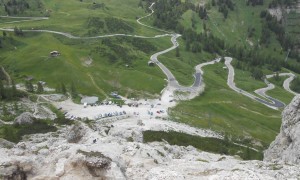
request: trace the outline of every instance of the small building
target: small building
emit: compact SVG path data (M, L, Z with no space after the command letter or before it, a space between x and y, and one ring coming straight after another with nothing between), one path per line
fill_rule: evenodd
M85 97L81 99L81 103L85 105L85 106L88 105L92 105L96 104L99 100L99 98L95 96L90 96L92 97Z
M50 56L52 57L56 57L60 55L60 52L56 51L52 51L51 53L50 51Z
M149 62L148 60L148 66L154 66L155 65L155 61L154 63L151 59Z

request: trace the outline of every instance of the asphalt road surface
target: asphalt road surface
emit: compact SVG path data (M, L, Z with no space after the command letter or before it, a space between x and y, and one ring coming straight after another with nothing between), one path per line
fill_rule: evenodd
M285 106L285 104L278 100L269 96L265 95L266 90L268 90L274 88L272 85L268 85L268 87L267 88L263 88L263 90L260 90L256 93L258 94L267 99L265 99L256 96L241 89L237 87L236 86L234 82L234 75L235 75L233 66L231 64L232 58L228 57L225 57L225 64L229 70L227 83L229 87L235 91L248 97L265 105L271 108L276 109L281 108Z
M172 47L154 54L150 58L150 60L157 64L163 72L167 77L168 82L168 86L180 91L186 91L195 92L201 87L202 83L202 76L204 72L202 71L202 67L219 62L220 58L207 62L200 64L195 67L194 82L192 86L188 87L180 85L170 70L163 64L158 60L158 56L169 52L177 48L179 44L176 39L182 36L181 35L160 29L141 23L140 20L147 17L151 16L154 12L153 7L156 3L152 3L150 7L151 13L141 18L137 19L137 23L143 26L157 30L166 33L162 34L153 36L147 36L127 34L113 34L103 35L91 37L78 37L66 32L62 32L49 30L38 30L34 29L28 30L21 30L24 32L33 32L50 33L57 34L73 39L91 39L112 37L119 36L124 36L138 38L159 38L169 36L171 37ZM280 108L286 105L280 101L276 99L266 95L266 91L273 89L274 85L270 83L266 80L267 87L259 89L255 91L255 92L262 97L258 97L239 88L237 88L234 82L234 69L231 64L232 58L226 56L225 60L225 64L229 70L228 75L227 83L229 87L238 93L240 93L271 108L276 109ZM1 18L5 18L18 19L10 22L4 22L7 24L22 22L27 21L34 21L47 20L50 18L44 17L20 17L4 16L0 16ZM281 73L280 76L290 76L284 82L283 86L285 90L293 94L298 95L294 92L289 87L291 82L295 77L295 75L291 73ZM15 31L11 28L0 28L0 30L5 31ZM273 77L275 75L269 75L265 78Z

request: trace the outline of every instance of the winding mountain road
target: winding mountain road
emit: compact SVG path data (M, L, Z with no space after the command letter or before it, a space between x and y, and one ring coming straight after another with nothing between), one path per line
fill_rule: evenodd
M83 39L81 40L88 39L94 39L103 38L112 37L121 36L130 37L141 38L148 39L159 38L168 36L172 36L169 34L165 34L153 36L143 36L139 35L123 34L112 34L96 36L88 37L82 37L73 35L69 33L56 31L48 30L36 30L32 29L34 30L21 30L24 32L32 32L49 33L56 34L64 36L71 39ZM13 28L0 28L1 31L15 32Z
M164 33L166 34L162 34L153 36L147 36L127 34L114 34L102 35L90 37L81 37L73 35L69 33L49 30L34 30L36 29L28 30L21 30L24 32L32 32L49 33L61 35L71 39L92 39L112 37L121 36L137 38L160 38L170 36L171 38L172 46L169 48L154 54L149 59L158 65L158 66L163 72L167 76L168 82L168 87L172 87L171 88L176 91L193 92L198 92L201 87L202 83L202 78L203 72L201 68L205 66L220 62L220 58L207 62L200 64L195 67L194 82L192 86L188 87L180 85L170 70L163 64L158 60L158 56L162 55L176 49L179 45L177 38L181 37L181 35L153 27L142 23L141 20L150 16L154 13L153 7L156 3L152 3L150 7L151 13L136 20L138 24ZM234 79L234 69L231 64L232 58L226 56L225 60L225 64L229 70L228 75L227 83L229 87L238 93L242 94L271 108L276 109L280 108L285 106L285 104L278 100L266 95L265 92L274 88L274 85L270 83L266 80L265 81L268 86L264 88L254 91L263 98L258 97L239 88L235 86ZM33 21L46 20L50 18L44 17L20 17L4 16L0 16L0 18L23 19L25 20L20 20L8 22L5 22L5 24L9 24L27 21ZM296 95L297 93L293 92L289 87L290 82L294 79L294 75L291 73L282 73L281 76L291 76L284 81L284 89ZM0 28L0 30L13 32L15 30L12 28Z
M55 31L51 30L37 30L33 29L29 30L24 30L22 29L23 32L32 32L49 33L61 35L71 39L94 39L112 37L121 36L130 37L150 39L153 38L159 38L169 36L171 36L171 34L163 34L152 36L147 36L128 34L111 34L103 35L88 37L84 37L76 36L66 32ZM6 16L0 16L0 18L17 19L23 19L25 20L21 20L6 22L3 23L5 24L10 24L14 23L36 21L47 20L50 18L46 17L24 17ZM137 18L137 23L146 27L151 28L151 26L146 25L140 22L141 19L151 16L154 12L152 6L156 3L151 3L153 4L149 7L152 12L149 14L145 16L138 19ZM5 31L12 32L14 31L14 29L10 27L11 28L0 28L1 31ZM170 32L166 31L152 27L152 29L156 29L156 30L168 33Z
M276 76L276 74L272 74L270 75L266 75L266 79L265 77L264 81L267 85L267 87L255 90L254 92L259 95L268 99L276 100L271 97L267 95L266 96L266 92L275 88L275 85L269 82L267 79L271 78L275 76ZM294 95L296 95L298 94L290 89L290 84L295 77L295 75L291 73L280 73L279 76L288 76L290 77L286 79L283 84L283 88L287 91Z
M145 16L141 17L137 19L137 23L148 28L163 32L171 34L173 33L162 29L161 29L147 25L139 21L141 20L148 17L152 16L154 12L153 7L155 4L156 3L152 3L149 8L151 11L151 13Z
M267 87L258 89L254 91L257 94L266 99L271 101L272 103L273 101L274 106L279 107L277 108L283 107L286 105L282 102L274 98L271 98L273 97L267 95L266 92L275 88L274 84L273 84L268 81L266 80L268 79L264 79L264 81L267 85Z
M234 75L235 75L233 66L231 64L232 58L228 57L225 57L225 64L229 70L227 83L229 87L238 93L242 94L248 97L265 105L271 108L276 109L284 107L285 105L284 103L270 96L266 95L266 92L275 88L275 86L271 83L267 81L267 79L275 76L275 74L269 75L266 76L265 82L267 85L267 87L255 90L255 93L259 95L264 98L265 99L263 99L245 91L237 87L236 86L234 82ZM294 79L295 75L291 73L281 73L280 76L290 76L289 78L284 81L284 86L283 84L284 89L291 93L295 95L297 95L298 94L290 90L289 86L290 82Z
M172 73L168 68L158 61L157 57L160 55L167 53L175 49L179 46L179 43L177 42L177 38L181 37L181 35L153 27L145 24L141 22L141 20L150 16L154 13L153 7L156 3L152 3L150 7L151 13L147 15L137 19L137 23L143 26L162 32L167 33L153 36L131 35L132 34L114 34L104 35L89 37L81 37L73 35L69 33L57 31L49 30L34 30L36 29L28 30L21 30L24 32L32 32L49 33L61 35L71 39L92 39L122 36L138 38L160 38L170 36L173 46L165 50L156 53L151 56L150 59L157 64L167 77L168 81L168 86L169 86L176 89L174 90L183 91L187 91L194 92L198 91L201 86L201 74L204 72L201 70L197 70L198 68L202 69L201 68L206 65L212 64L217 61L214 60L208 63L204 63L197 66L195 74L194 75L195 80L193 85L189 87L181 86L178 82L175 77ZM27 21L46 20L49 18L37 17L21 17L23 19L27 19L25 20ZM15 30L12 28L0 28L0 30L5 31L12 32ZM10 18L14 19L19 17L5 16L0 16L0 17L5 18ZM13 21L14 23L19 22L24 22L22 21Z
M163 72L167 77L168 81L168 86L174 88L178 91L189 92L198 92L201 87L202 83L202 76L204 72L203 73L202 67L213 64L220 61L220 58L208 62L202 63L196 66L195 65L194 81L193 85L189 87L183 86L179 84L175 77L169 69L163 64L158 60L158 56L159 56L175 49L179 46L179 44L176 39L182 36L179 34L172 34L171 43L172 41L173 46L165 50L158 52L154 54L150 57L150 60L157 64Z
M290 89L290 83L294 80L296 76L292 73L280 73L277 75L282 76L289 76L283 83L283 88L287 91L291 93L292 94L297 95L299 94L295 92ZM276 74L270 74L272 75L267 75L266 78L267 79L271 78L276 76Z

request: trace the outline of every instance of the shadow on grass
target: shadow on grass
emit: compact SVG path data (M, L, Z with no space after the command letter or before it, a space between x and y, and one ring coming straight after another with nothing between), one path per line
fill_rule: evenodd
M196 136L186 134L172 131L168 132L158 131L144 131L143 133L144 139L144 143L156 141L160 141L164 140L168 142L169 144L174 145L183 146L187 146L191 145L200 150L219 154L230 155L239 155L242 159L247 160L262 160L263 158L263 153L261 152L257 152L249 148L236 145L231 142L226 138L223 140L215 138L212 138Z

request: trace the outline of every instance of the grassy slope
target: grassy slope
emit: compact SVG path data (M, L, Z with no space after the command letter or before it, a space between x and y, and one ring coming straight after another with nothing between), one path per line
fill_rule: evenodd
M260 88L266 87L266 84L261 80L256 80L252 77L250 72L248 71L244 71L239 69L235 69L235 82L237 86L238 87L244 90L254 94L256 94L252 92Z
M239 95L229 89L226 85L226 79L227 75L222 68L225 65L215 65L216 67L212 66L205 68L205 73L204 80L207 86L204 94L197 98L188 102L182 102L176 107L172 111L174 119L196 126L210 128L219 131L224 131L236 137L251 136L255 139L261 141L265 147L273 140L279 129L280 123L280 112L271 110L263 105L252 101L246 97ZM227 43L234 44L248 48L252 48L247 41L247 31L248 27L254 27L256 30L253 37L249 40L255 43L260 38L261 26L259 15L260 11L266 8L268 2L263 6L247 7L243 1L237 1L235 11L229 13L227 20L225 22L222 16L214 6L209 11L209 19L206 23L208 28L216 35L227 40ZM237 86L251 93L258 88L266 87L265 82L254 80L249 71L236 70L236 82ZM277 88L267 93L287 103L292 99L291 95L281 89ZM186 12L183 16L181 23L186 27L191 27L191 22L192 12ZM202 32L202 22L199 18L196 24L196 31ZM279 44L273 38L269 47L275 48L279 48ZM188 82L187 78L180 81L182 82ZM165 64L171 68L172 65ZM281 56L278 52L274 52ZM268 71L266 74L272 73Z
M268 108L261 104L255 102L244 96L237 94L226 86L226 82L227 74L227 70L222 69L223 65L219 64L204 67L205 72L204 79L206 85L205 92L200 96L190 101L182 102L172 110L173 119L195 126L207 128L212 128L213 130L226 132L236 137L251 136L255 139L261 141L264 146L266 146L273 140L279 129L280 123L280 112Z
M251 93L255 95L257 95L257 94L253 92L257 89L267 87L267 86L263 81L257 80L251 77L251 73L247 71L243 71L241 70L235 69L235 80L237 87L238 87ZM290 93L283 89L285 88L282 87L283 81L287 78L282 77L280 81L280 83L273 80L274 78L269 79L269 81L275 85L275 88L267 92L266 94L271 96L287 104L291 101L294 96Z
M16 46L16 49L12 48L11 51L5 51L1 52L1 63L10 68L10 72L13 72L21 81L23 76L28 75L32 75L38 80L46 81L50 86L55 87L56 84L62 82L69 84L74 81L80 92L86 94L97 94L103 96L97 89L88 75L94 76L94 80L98 87L107 92L114 90L118 90L124 94L128 94L131 90L146 91L151 94L156 94L160 92L165 83L163 80L164 76L158 67L148 67L147 62L151 54L146 54L140 51L132 51L138 58L133 60L132 68L125 68L124 64L108 64L109 58L89 53L94 47L101 46L97 40L91 41L75 40L71 40L62 36L43 33L39 33L31 36L27 33L25 38L14 37L23 45ZM85 27L86 21L89 16L105 17L114 16L118 18L122 18L125 22L134 27L135 32L131 34L138 34L151 36L162 33L144 27L137 24L135 18L137 16L146 14L143 9L137 8L138 0L132 0L119 7L119 1L104 1L107 8L105 9L90 10L88 6L92 5L92 1L88 1L81 3L78 1L45 1L46 7L52 11L50 19L46 21L26 22L14 24L25 29L29 29L33 27L40 29L46 29L70 32L73 34L82 36L87 33ZM155 40L148 40L152 43L155 42L158 49L168 48L171 44L169 38L159 38L160 43L156 43ZM83 66L81 60L91 55L94 61L93 66L88 68ZM63 54L57 58L46 58L51 50L58 50ZM0 24L3 27L9 27L13 25ZM127 48L132 49L127 44ZM120 8L122 8L127 9L125 11Z
M223 15L218 11L217 6L213 7L212 5L208 12L209 18L206 22L207 28L211 30L214 35L226 40L226 43L233 44L247 48L253 48L247 41L247 39L255 44L259 41L261 34L261 23L260 12L265 9L270 1L266 1L263 6L247 6L245 2L241 1L236 1L235 11L230 11L227 19L224 21ZM212 59L214 56L206 56L205 53L198 53L191 56L192 53L187 53L182 52L184 49L185 43L182 39L178 41L181 43L181 55L182 53L184 58L174 58L174 52L172 58L169 53L167 58L162 57L161 60L167 67L171 69L174 74L178 79L179 82L185 85L189 85L193 83L193 78L191 78L194 71L194 66L199 63ZM253 91L260 88L266 87L264 82L253 79L249 71L243 71L236 69L236 82L237 86L251 93L255 94ZM191 21L193 15L196 20L196 25L194 29L199 33L203 31L203 20L200 19L197 14L190 10L184 13L180 22L185 28L192 28L192 24ZM273 33L269 46L272 51L271 53L284 58L285 53L281 53L278 51L273 51L273 49L280 49L280 46L276 40ZM254 35L251 39L247 38L247 32L250 27L255 29ZM280 93L273 93L274 97L280 99ZM264 74L269 74L273 72L264 69ZM287 102L291 98L287 97L284 101ZM178 64L182 68L178 69ZM271 52L265 51L266 54Z
M59 49L63 49L63 55L60 59L59 63L68 59L68 63L62 65L53 76L54 82L46 77L42 77L46 80L50 80L50 85L58 81L56 79L68 82L74 79L79 82L78 87L86 87L79 90L84 93L97 93L91 80L86 74L88 73L95 77L96 83L105 91L118 90L125 93L126 89L148 90L151 93L158 93L165 83L161 79L165 77L156 67L154 71L146 67L145 64L150 55L148 54L138 54L141 61L137 61L133 70L127 70L118 66L116 70L112 69L107 72L107 67L112 68L110 64L105 63L105 59L101 57L94 62L100 62L89 69L81 67L80 59L89 56L89 43L76 40L71 42L72 46L65 44L63 40ZM88 1L80 2L75 0L70 3L71 1L45 0L45 7L51 11L50 19L46 21L26 22L17 24L25 29L35 27L69 32L73 34L82 36L86 34L87 30L85 29L87 18L92 16L103 17L109 17L111 16L123 19L127 23L135 29L134 34L144 34L149 35L160 34L160 32L146 28L137 24L135 20L137 16L141 16L146 14L143 9L137 7L138 1L132 0L119 6L120 1L114 0L95 1L105 3L106 7L94 10L89 9L93 1ZM226 21L223 20L222 14L218 12L216 7L212 7L209 11L210 18L206 24L213 31L215 35L222 37L224 35L234 43L246 45L244 37L249 26L255 26L256 31L253 39L258 39L260 35L260 23L259 12L266 6L247 7L244 2L236 2L236 11L230 12ZM189 53L184 51L184 41L180 38L180 51L181 57L175 58L175 52L171 52L159 58L166 66L170 68L181 84L190 86L193 82L194 65L210 60L215 56L204 53ZM42 42L37 43L36 39L42 38L46 39L47 44L58 44L57 39L49 35L41 34L31 41L27 39L23 41L28 45L31 45L32 49L37 49L33 51L28 48L23 49L21 56L25 52L28 54L27 61L16 66L25 69L25 73L30 72L39 77L44 75L42 71L35 73L34 65L40 63L34 55L37 55L41 57L46 56L48 52L56 48L47 45L47 49L43 47ZM196 26L196 30L201 33L203 21L197 15L191 11L187 11L180 22L186 27L191 26L191 17L193 16L197 19ZM150 42L156 45L160 50L171 46L167 37L159 41L153 40ZM13 59L19 62L18 54L12 56L4 54L6 58L5 64L9 65ZM250 82L246 84L241 83L242 88L246 85L246 91L258 87L249 77ZM80 72L76 78L69 76L71 70L65 71L61 69L69 69L71 66L74 72ZM151 83L144 86L135 82L131 81L132 77L139 77L138 81ZM124 86L123 90L110 85L116 81ZM58 63L48 64L48 65L57 67ZM151 22L151 18L147 18L145 22ZM242 80L237 79L237 83L244 81ZM156 87L151 91L149 87ZM238 27L238 23L244 24ZM7 24L1 25L1 26L7 27ZM235 39L238 37L242 37L242 39Z
M300 29L299 31L300 21L299 23L300 14L295 12L292 12L288 14L287 18L286 29L289 34L293 37L297 38L299 42L300 34Z
M171 132L155 131L144 131L143 133L144 141L145 143L149 142L158 141L167 141L169 144L183 146L187 146L191 145L201 150L214 153L223 154L234 155L238 155L245 160L256 159L262 160L262 152L257 152L251 149L248 149L244 147L236 145L227 140L220 140L220 139L204 137L194 136L178 132L170 131ZM162 152L161 155L165 155Z
M278 131L280 123L280 112L273 111L264 106L251 101L247 98L240 95L236 95L233 91L230 91L226 85L226 79L227 75L222 72L222 65L218 65L218 69L213 67L207 67L205 73L204 80L207 86L204 94L189 102L181 102L178 106L173 109L173 117L178 120L195 126L211 128L218 131L224 131L236 136L245 136L249 135L262 142L266 146L273 140ZM230 41L226 43L234 44L248 48L252 48L247 41L247 31L248 27L254 27L256 30L253 37L250 40L255 43L260 38L261 26L259 15L260 11L267 7L268 2L263 6L251 7L247 7L243 1L236 2L237 8L234 12L230 12L226 22L214 6L209 12L210 19L206 23L215 35ZM236 70L236 82L237 86L251 93L258 88L266 87L264 82L253 79L249 71ZM290 102L293 96L281 87L277 87L273 90L266 93L286 103ZM190 20L192 16L192 12L186 12L183 16L182 24L192 27ZM274 35L270 45L270 49L279 49L279 44L275 40ZM202 24L200 20L196 24L196 31L202 32ZM269 74L273 72L263 70L265 74ZM276 54L283 57L279 52L272 51Z
M142 94L142 90L152 94L159 93L165 83L163 74L158 67L148 67L147 62L152 53L147 54L140 51L133 51L139 58L135 59L132 68L126 68L121 64L110 64L107 58L101 55L89 54L92 48L98 46L102 47L98 40L91 41L71 40L60 36L43 33L35 35L28 35L24 38L16 38L20 43L15 51L14 47L9 51L0 50L0 63L8 67L20 81L24 75L33 75L38 80L43 80L54 87L58 81L68 83L73 80L82 94L95 94L103 97L88 75L92 75L97 86L106 92L117 90L126 95L133 96L132 89ZM206 90L204 94L193 100L180 103L173 112L174 117L179 117L181 121L195 126L214 129L221 132L226 131L233 136L251 136L262 142L264 146L270 143L274 138L279 129L280 121L280 112L271 110L262 105L236 93L228 88L226 84L227 72L221 67L225 66L220 64L205 68L205 74ZM133 34L147 35L151 36L162 33L143 27L136 23L136 17L148 14L144 10L137 7L138 0L128 0L121 5L119 0L104 0L95 2L104 2L107 8L94 10L88 8L93 1L86 1L82 3L76 0L65 1L55 0L44 0L46 8L52 11L50 19L46 21L27 22L16 24L24 29L30 29L34 27L40 29L48 29L68 32L76 35L83 36L87 33L86 24L88 17L96 16L105 18L110 16L120 18L135 29ZM206 22L207 26L215 35L226 39L228 43L244 46L250 49L250 45L245 41L248 27L256 27L255 36L250 40L256 43L261 33L259 12L267 6L268 0L264 6L246 7L245 2L236 1L237 5L236 11L230 12L226 22L214 6L209 11L210 19ZM180 57L176 58L173 51L158 57L166 66L170 68L181 84L191 85L193 81L194 65L210 60L216 56L204 52L196 54L184 51L184 42L180 37ZM246 90L250 90L265 86L263 83L251 79L248 72L237 71L237 85ZM162 38L148 41L156 46L158 51L171 47L170 38ZM188 11L183 16L181 23L187 26L191 26L192 11ZM94 61L91 67L82 66L81 59L91 55ZM48 53L54 49L63 52L59 58L47 59ZM196 29L198 33L202 31L202 20L197 16ZM272 41L270 47L278 47L278 43ZM151 25L151 17L143 21ZM1 24L0 18L0 27L8 27L13 25ZM177 114L182 111L191 115ZM239 75L246 73L246 78ZM280 96L278 92L274 97ZM132 47L127 45L128 50ZM288 101L287 97L284 101Z

